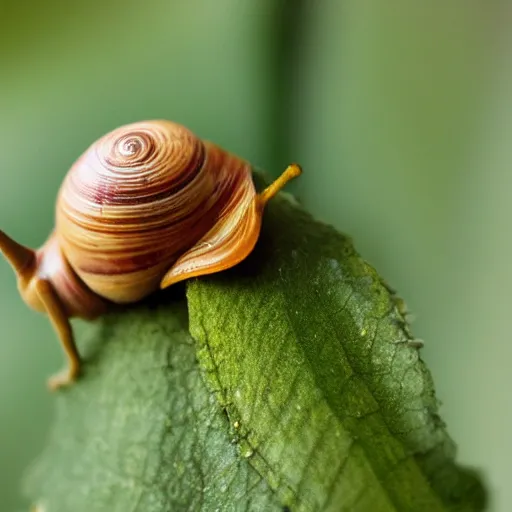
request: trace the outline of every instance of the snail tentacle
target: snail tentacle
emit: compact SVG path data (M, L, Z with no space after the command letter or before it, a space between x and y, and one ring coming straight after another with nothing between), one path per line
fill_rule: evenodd
M17 275L20 276L26 274L35 258L35 252L32 250L18 243L8 236L7 234L0 230L0 250Z
M2 231L0 231L0 249L13 268L17 276L19 289L22 296L27 303L36 310L47 313L50 320L67 355L69 363L69 368L57 378L50 379L49 386L54 389L73 380L78 374L80 367L80 359L75 344L72 330L66 309L60 300L50 281L39 276L39 268L37 264L37 253L17 243Z
M163 289L185 279L215 273L232 267L242 261L252 252L260 233L262 216L261 212L268 201L273 197L285 186L287 182L301 174L301 168L296 164L292 164L270 185L260 194L255 194L251 180L245 180L237 186L236 191L232 193L212 229L192 248L180 257L164 276L159 287Z
M57 294L49 281L44 279L36 278L35 287L40 300L57 334L67 358L68 366L65 370L51 377L48 381L49 388L53 390L69 384L75 380L79 374L81 366L81 360L75 342L71 325L64 306L59 299Z
M302 172L301 167L297 164L290 164L280 176L272 183L259 194L258 199L261 208L263 208L268 202L271 199L290 181L296 177L300 176Z

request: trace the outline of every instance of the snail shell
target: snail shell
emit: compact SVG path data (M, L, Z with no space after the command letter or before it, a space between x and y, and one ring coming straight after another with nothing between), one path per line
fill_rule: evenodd
M56 235L64 256L81 280L96 294L117 303L127 303L139 300L157 289L165 275L165 286L192 276L218 271L232 266L247 256L256 242L260 227L260 216L256 214L255 191L248 163L210 143L203 142L183 126L167 121L155 121L131 124L115 130L94 143L71 168L60 189L56 211Z

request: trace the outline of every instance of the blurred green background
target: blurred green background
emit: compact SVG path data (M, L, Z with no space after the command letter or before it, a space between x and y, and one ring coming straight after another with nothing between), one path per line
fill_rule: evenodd
M404 0L226 0L71 2L52 0L19 2L0 0L0 227L23 243L36 247L44 241L53 223L53 204L59 184L72 162L92 141L120 124L150 118L167 118L185 124L202 137L211 139L277 175L291 160L300 162L306 172L291 188L313 213L353 236L357 248L401 294L417 317L413 332L427 343L422 353L434 375L443 418L459 446L459 462L480 467L491 491L492 511L512 510L512 488L509 483L512 443L510 302L512 246L509 225L512 212L512 77L509 3L471 0L437 0L423 3ZM8 265L0 260L0 509L8 511L25 506L18 489L23 471L40 450L52 419L53 398L45 389L45 378L62 365L61 352L47 319L26 309L17 293L15 280Z

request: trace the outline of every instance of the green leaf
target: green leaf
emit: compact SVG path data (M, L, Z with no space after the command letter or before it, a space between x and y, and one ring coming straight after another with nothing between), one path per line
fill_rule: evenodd
M205 511L399 511L484 510L485 492L476 474L455 464L455 447L439 417L431 378L405 320L405 305L355 251L349 239L329 227L314 220L289 197L282 194L267 207L260 241L250 257L232 270L187 282L187 304L180 295L180 287L130 311L105 317L79 337L88 362L83 380L57 396L57 419L46 448L31 470L26 483L27 494L47 512L200 510Z

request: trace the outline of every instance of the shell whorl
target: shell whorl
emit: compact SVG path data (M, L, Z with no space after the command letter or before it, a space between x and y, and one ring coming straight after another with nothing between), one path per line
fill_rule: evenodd
M86 208L85 214L101 212L98 221L103 224L108 223L112 219L106 214L111 213L125 220L135 216L132 208L134 204L141 206L139 213L155 213L153 206L155 202L181 191L198 176L203 186L205 181L212 181L210 177L201 172L205 158L204 144L185 128L175 124L164 121L139 123L119 128L100 139L80 158L70 171L63 185L61 197L72 206L78 199ZM130 207L130 211L126 212L126 206ZM75 207L76 214L81 212Z
M185 127L168 121L147 121L124 126L109 133L94 143L71 168L62 185L57 203L56 228L62 250L73 269L91 290L108 299L118 302L130 302L138 300L156 289L162 276L179 256L192 247L212 228L228 197L250 178L250 167L242 160L226 155L217 147L205 144Z

